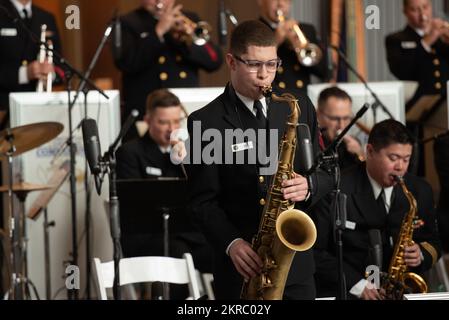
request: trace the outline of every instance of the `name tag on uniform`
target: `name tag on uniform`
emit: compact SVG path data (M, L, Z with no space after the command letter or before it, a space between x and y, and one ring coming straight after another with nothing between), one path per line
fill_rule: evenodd
M356 226L356 223L351 221L346 221L345 227L350 230L355 230Z
M401 42L401 47L404 49L415 49L417 47L417 43L414 41L405 41Z
M159 168L150 167L146 167L146 173L149 175L157 176L161 176L162 174L162 170Z
M17 29L13 28L3 28L1 29L0 30L0 35L3 36L7 37L12 37L17 36Z
M251 149L255 148L253 146L253 142L251 141L242 143L239 144L235 144L231 146L232 151L233 153L242 151Z

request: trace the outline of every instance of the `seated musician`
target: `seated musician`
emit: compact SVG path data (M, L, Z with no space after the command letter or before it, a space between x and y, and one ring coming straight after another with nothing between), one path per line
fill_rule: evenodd
M430 185L424 180L407 172L410 157L412 153L413 138L402 124L394 120L386 120L374 125L368 140L366 162L350 169L342 173L340 190L347 195L346 209L347 213L347 224L342 236L343 246L343 268L349 297L367 300L376 300L388 298L383 289L370 286L365 277L367 266L381 263L380 269L386 273L393 258L393 250L397 245L398 234L410 231L409 225L402 224L404 216L410 214L412 206L394 177L402 177L406 187L417 201L417 213L412 226L413 231L412 242L405 243L404 263L410 271L421 274L432 267L440 256L440 243L436 227L432 191ZM333 213L330 204L332 199L330 195L316 206L313 216L317 227L318 236L314 249L317 269L316 280L318 296L336 296L339 289L337 268L336 247L333 232L334 228ZM369 237L370 230L379 230L380 236L377 244L382 250L382 263L371 254L376 245Z

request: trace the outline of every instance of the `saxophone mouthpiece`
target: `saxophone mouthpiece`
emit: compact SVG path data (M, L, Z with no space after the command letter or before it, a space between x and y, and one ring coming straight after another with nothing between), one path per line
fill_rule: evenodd
M272 87L270 86L262 86L264 87L260 87L263 95L268 98L270 98L272 94Z
M393 175L394 182L395 181L399 183L402 181L403 177L401 176Z

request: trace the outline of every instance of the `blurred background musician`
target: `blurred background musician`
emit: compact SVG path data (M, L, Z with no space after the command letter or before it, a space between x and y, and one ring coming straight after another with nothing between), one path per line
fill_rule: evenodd
M157 88L199 87L199 77L198 73L200 69L210 72L217 70L222 65L222 54L220 49L213 41L209 40L204 43L196 43L190 40L193 32L192 22L197 23L200 19L195 13L182 10L182 5L176 4L174 0L141 0L140 7L121 17L121 43L119 47L116 42L113 47L114 58L116 67L122 72L122 91L124 102L124 120L132 109L138 109L143 116L145 107L145 100L148 94ZM188 17L190 22L186 22Z
M298 25L306 38L311 44L319 44L315 28L312 24L300 23L290 18L292 0L257 0L260 12L260 20L269 26L275 33L276 39L278 46L278 56L282 61L282 65L279 69L274 80L273 87L281 91L288 91L296 96L299 94L307 95L307 87L311 82L311 76L314 75L322 80L326 78L326 58L322 57L315 66L305 66L301 64L295 51L293 43L298 43L297 36L292 30L294 25ZM285 19L285 21L280 21L280 19Z
M345 91L337 87L330 87L322 90L318 98L317 117L318 123L323 136L324 147L327 147L351 121L353 117L352 106L352 99ZM359 131L355 128L351 132L356 132L358 136L353 136L349 134L345 135L338 149L339 163L341 170L360 163L365 160L364 147L367 137L366 133Z

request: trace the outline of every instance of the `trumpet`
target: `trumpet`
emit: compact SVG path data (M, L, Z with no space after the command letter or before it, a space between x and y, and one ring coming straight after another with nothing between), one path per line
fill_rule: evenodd
M209 23L205 21L194 22L191 19L184 15L181 15L181 23L176 23L175 28L172 28L171 31L175 38L181 41L189 44L194 43L195 45L202 46L206 44L210 39L210 34L212 29ZM157 11L161 12L164 8L164 4L161 2L157 2L156 7ZM194 31L190 33L187 32L188 27Z
M322 51L318 45L309 42L297 23L293 27L294 36L289 39L296 53L299 63L304 66L309 67L317 65L321 60L323 55ZM277 14L278 20L281 23L285 21L285 17L282 10L277 10Z
M41 27L41 31L40 40L41 41L40 50L38 55L38 59L39 63L44 63L46 58L49 64L53 64L53 53L51 50L54 48L50 40L48 46L49 49L48 54L44 44L46 41L47 24L43 24ZM46 92L52 92L52 76L50 73L45 80L41 78L37 81L36 90L38 92L44 92L44 87Z

